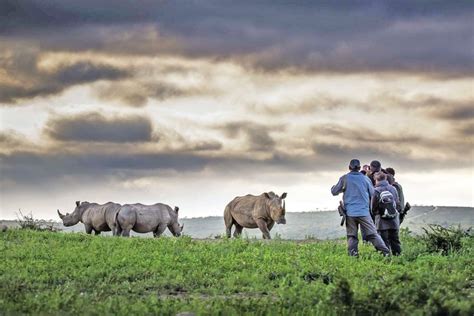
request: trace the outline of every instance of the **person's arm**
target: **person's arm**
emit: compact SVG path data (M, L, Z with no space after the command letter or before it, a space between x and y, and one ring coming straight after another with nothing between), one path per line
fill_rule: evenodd
M341 177L340 178L336 185L332 186L331 191L332 195L335 196L336 196L341 193L345 191L345 177L346 177L345 175Z

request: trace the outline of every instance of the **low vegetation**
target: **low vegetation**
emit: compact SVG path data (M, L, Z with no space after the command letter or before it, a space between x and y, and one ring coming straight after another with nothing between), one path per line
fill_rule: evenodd
M473 275L474 241L471 235L461 236L461 247L449 248L447 252L432 252L424 239L410 236L405 230L402 236L404 254L399 257L385 258L374 252L369 245L361 245L360 258L347 257L344 240L337 240L320 242L311 240L297 242L278 240L266 241L247 239L225 239L197 241L188 237L151 239L147 238L119 238L13 229L0 234L0 250L2 257L0 268L0 311L4 314L150 314L174 315L181 312L227 315L240 314L287 314L324 315L341 314L356 315L387 314L474 315Z
M422 239L425 243L429 252L438 253L445 255L449 254L451 252L460 250L462 248L465 237L472 237L473 233L471 229L464 230L459 227L450 227L446 228L439 225L428 225L428 227L422 229L426 232L422 237Z
M26 229L40 231L58 231L58 230L55 226L55 222L50 222L43 220L34 218L31 212L28 214L23 214L20 209L18 214L17 215L17 220L18 224L21 229Z

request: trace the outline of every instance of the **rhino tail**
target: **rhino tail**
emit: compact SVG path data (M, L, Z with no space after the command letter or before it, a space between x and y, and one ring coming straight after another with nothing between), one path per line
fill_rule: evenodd
M231 212L231 208L230 204L228 205L227 205L224 212L224 216L225 226L227 227L231 227L234 221Z
M226 230L226 235L229 239L231 236L231 229L233 225L233 218L231 212L231 207L230 202L226 207L224 213L224 219Z
M122 229L119 222L118 217L120 210L116 212L114 222L115 226L115 230L117 236L118 235L121 233Z

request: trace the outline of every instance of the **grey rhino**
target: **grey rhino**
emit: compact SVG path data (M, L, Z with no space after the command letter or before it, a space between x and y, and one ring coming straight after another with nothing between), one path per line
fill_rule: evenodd
M80 221L84 224L86 233L91 234L93 230L97 235L104 231L112 231L113 235L116 235L115 222L116 215L121 206L120 204L109 202L105 204L101 204L76 201L76 208L71 214L67 213L66 215L61 214L59 210L57 210L59 216L63 222L63 225L68 227L75 225Z
M178 221L178 207L172 208L168 205L160 203L157 203L153 205L145 205L139 203L135 204L128 204L121 207L116 217L117 235L130 236L130 231L132 230L139 233L144 233L153 232L154 237L160 237L167 227L173 235L177 237L181 235L184 225L180 225Z
M264 239L271 239L270 232L275 222L278 224L286 224L285 213L286 212L284 199L285 199L288 193L283 193L280 197L273 192L265 192L258 196L248 195L234 198L226 207L224 213L224 218L227 238L231 236L231 229L233 225L235 225L234 238L240 235L243 228L258 228L262 231Z

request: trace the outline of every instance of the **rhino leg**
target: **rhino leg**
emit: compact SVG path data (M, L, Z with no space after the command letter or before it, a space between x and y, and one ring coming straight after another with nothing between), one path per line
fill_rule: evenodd
M100 235L101 231L95 230L94 228L95 235Z
M93 229L91 225L89 225L85 224L84 227L85 225L85 230L87 234L91 234Z
M163 233L165 230L167 226L166 224L161 224L163 223L159 224L157 228L154 232L154 237L160 237Z
M257 225L262 232L263 234L263 238L266 239L271 239L270 233L266 222L262 219L257 219L256 222Z
M122 229L120 225L116 225L115 227L114 236L121 236L122 234Z
M275 222L272 221L271 223L267 224L267 227L270 232L273 227L275 223Z
M230 238L231 236L231 232L232 224L230 227L226 227L226 234L227 238Z
M130 233L131 229L129 228L124 228L122 231L122 236L125 237L129 237L130 235Z
M240 225L236 223L235 222L235 227L236 227L233 235L235 238L239 237L241 235L243 228L244 227Z

